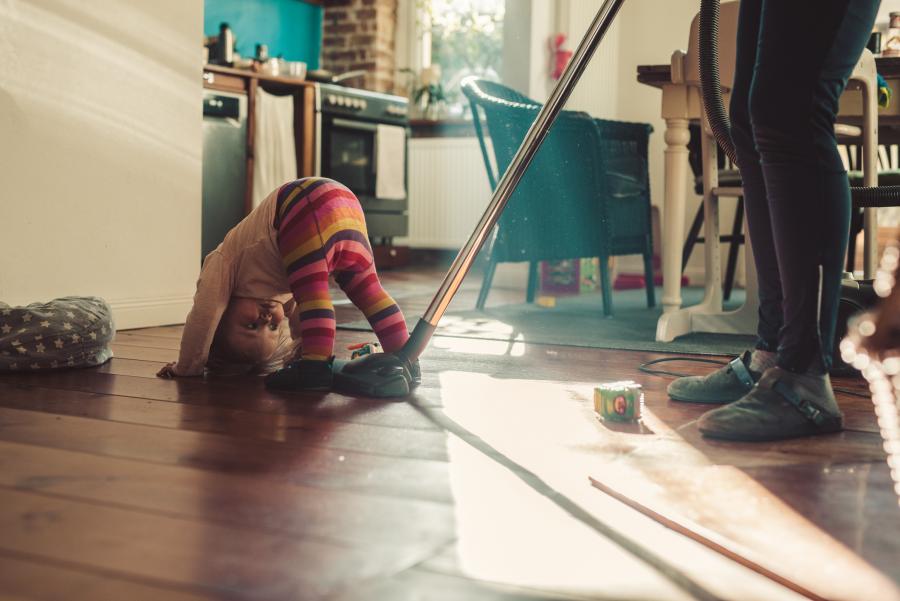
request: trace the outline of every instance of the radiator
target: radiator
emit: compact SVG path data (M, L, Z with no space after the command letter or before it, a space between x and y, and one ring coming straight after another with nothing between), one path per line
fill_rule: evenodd
M413 138L409 140L408 166L409 172L409 237L396 242L419 248L458 249L465 243L490 200L491 192L477 138Z

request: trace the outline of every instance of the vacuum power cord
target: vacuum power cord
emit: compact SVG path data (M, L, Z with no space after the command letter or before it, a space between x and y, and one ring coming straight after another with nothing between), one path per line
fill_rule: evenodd
M669 357L652 360L643 363L638 367L639 371L652 375L656 375L678 377L687 377L698 374L689 374L651 368L650 366L668 362L690 362L711 364L723 366L728 365L728 362L718 360L689 357ZM833 390L844 394L869 399L869 394L857 392L851 389L840 387L834 387Z

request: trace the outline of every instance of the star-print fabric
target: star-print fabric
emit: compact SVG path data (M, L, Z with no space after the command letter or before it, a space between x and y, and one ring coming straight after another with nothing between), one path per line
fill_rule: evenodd
M0 301L0 371L29 371L96 366L108 361L113 355L109 345L114 336L115 330L110 307L103 299L95 297L64 297L45 303L35 303L25 306L10 306Z

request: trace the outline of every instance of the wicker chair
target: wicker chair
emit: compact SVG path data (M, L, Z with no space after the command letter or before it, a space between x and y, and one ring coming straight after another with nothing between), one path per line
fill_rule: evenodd
M537 262L599 256L604 315L613 315L608 257L618 255L641 254L644 260L648 306L655 306L652 265L652 248L647 148L651 125L595 119L583 112L562 111L530 165L500 218L489 252L489 260L477 303L478 308L484 308L497 263L529 261L530 265L527 300L532 303L537 285ZM498 176L506 170L541 107L539 103L501 84L471 77L461 82L462 90L469 101L491 188L496 188ZM492 142L494 164L488 152L487 136Z

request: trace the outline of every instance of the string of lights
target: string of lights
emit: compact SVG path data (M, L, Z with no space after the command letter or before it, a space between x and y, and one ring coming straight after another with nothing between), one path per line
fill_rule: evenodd
M880 331L890 327L889 317L896 309L887 297L895 301L900 298L900 292L895 291L898 264L900 266L900 248L891 245L885 250L873 285L877 294L884 299L879 310L861 315L851 327L846 338L841 342L840 349L843 360L861 371L868 383L880 432L882 437L892 480L900 505L900 348L894 345L885 347L884 341L892 339L888 332Z

